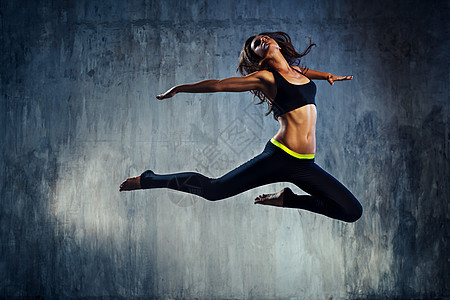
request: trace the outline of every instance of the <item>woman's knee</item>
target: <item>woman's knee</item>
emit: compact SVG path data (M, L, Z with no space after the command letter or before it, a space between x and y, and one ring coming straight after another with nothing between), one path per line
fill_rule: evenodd
M346 212L346 214L342 220L350 223L355 222L362 217L363 209L360 203L358 202L352 209Z

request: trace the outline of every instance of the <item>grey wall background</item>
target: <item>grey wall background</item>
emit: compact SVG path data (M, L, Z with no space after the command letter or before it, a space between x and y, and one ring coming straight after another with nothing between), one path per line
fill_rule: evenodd
M188 1L1 1L1 145L0 290L1 296L61 298L94 297L135 298L267 298L322 299L431 298L449 297L448 235L449 155L449 1ZM299 50L306 47L309 35L318 45L303 61L311 68L344 75L354 74L354 81L332 85L318 81L317 103L319 112L317 162L351 189L364 205L364 216L355 224L346 224L307 212L252 205L256 194L277 191L287 185L300 192L295 186L279 183L255 189L215 204L190 195L163 189L119 194L119 182L150 168L158 173L196 171L215 178L259 154L279 127L271 117L264 117L265 107L252 105L250 94L184 94L167 101L156 101L155 95L178 83L233 76L237 63L237 56L247 36L266 30L282 30L290 33Z

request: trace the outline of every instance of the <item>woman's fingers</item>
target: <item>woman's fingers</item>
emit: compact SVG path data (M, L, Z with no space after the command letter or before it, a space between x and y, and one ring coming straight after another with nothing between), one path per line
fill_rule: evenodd
M353 79L353 75L348 75L350 76L345 76L338 78L334 79L337 80L341 80L339 81L345 80L349 80Z
M172 95L166 93L164 94L160 94L155 97L159 100L161 100L172 97Z
M160 100L167 99L165 98L170 98L174 96L176 94L173 88L169 90L162 94L157 95L156 98Z

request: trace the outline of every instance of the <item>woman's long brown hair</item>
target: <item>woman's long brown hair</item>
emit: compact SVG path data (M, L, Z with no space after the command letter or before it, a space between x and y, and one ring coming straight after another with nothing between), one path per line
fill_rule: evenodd
M276 41L280 47L280 51L290 66L291 65L295 65L300 66L300 59L309 53L312 47L317 45L309 41L309 45L303 53L298 53L292 44L290 36L284 32L264 32L257 35L249 37L244 44L239 57L239 64L236 72L239 71L242 76L261 70L269 70L269 67L265 65L265 60L256 54L251 48L251 43L256 36L268 36ZM261 100L257 105L267 102L269 109L266 113L266 116L272 112L272 105L261 91L255 90L250 90L253 95ZM307 70L307 68L303 67L302 68Z

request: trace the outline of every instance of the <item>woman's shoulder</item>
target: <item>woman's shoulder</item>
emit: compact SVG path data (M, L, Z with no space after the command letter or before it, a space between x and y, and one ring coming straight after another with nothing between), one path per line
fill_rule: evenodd
M273 71L265 69L257 71L254 74L258 76L261 80L272 83L274 82L274 76Z
M266 69L261 69L263 70L254 71L256 72L252 73L253 74L261 76L265 76L269 75L273 73L273 71Z
M263 69L264 70L259 70L254 72L247 75L245 76L248 77L259 78L260 80L264 80L273 81L274 77L273 72L269 70Z

